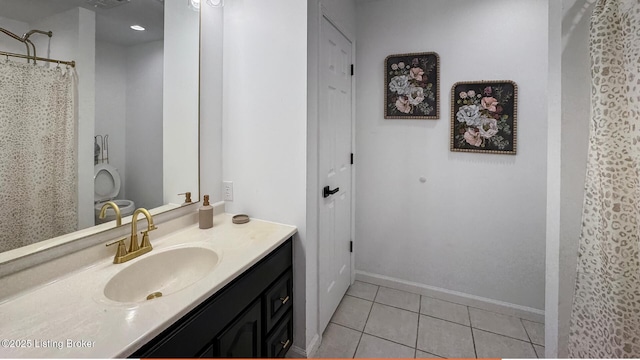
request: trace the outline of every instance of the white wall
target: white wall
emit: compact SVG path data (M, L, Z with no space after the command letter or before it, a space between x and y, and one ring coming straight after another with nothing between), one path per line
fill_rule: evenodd
M127 47L126 128L126 175L124 181L127 187L126 198L135 202L136 207L143 207L149 209L163 205L163 148L163 53L163 41L156 41ZM176 176L180 172L174 172L169 168L166 175Z
M200 20L199 13L192 10L186 6L188 2L174 1L165 1L164 43L163 116L163 137L162 144L164 175L163 183L164 203L182 204L185 198L177 193L191 192L197 202L199 182L198 177L191 175L199 171L198 163L199 155L198 143L192 140L198 138L199 95L199 52L200 40L198 36ZM186 174L186 176L176 176L176 174Z
M12 38L2 33L0 36L0 49L5 52L17 53L26 55L27 50L25 45L19 41ZM24 34L30 29L29 24L19 21L7 18L0 16L0 21L1 27L21 37ZM10 58L11 60L16 61L24 61L18 58ZM0 60L4 61L6 58Z
M223 180L234 181L234 201L225 205L228 213L245 213L253 217L295 225L299 231L294 243L294 272L297 276L305 274L305 258L309 257L306 234L306 187L307 165L306 161L307 71L307 3L299 0L236 0L225 2L224 14L223 133ZM306 342L304 328L300 328L300 317L303 310L316 311L306 306L305 286L297 280L294 286L294 337L296 345L303 347Z
M109 163L117 169L121 178L121 187L118 199L126 199L126 136L125 132L126 124L127 64L126 47L101 41L96 43L95 86L95 94L96 98L95 105L96 112L95 117L95 135L108 135L109 149Z
M79 230L94 225L94 184L93 180L94 168L94 157L95 91L95 13L82 8L76 8L65 12L54 15L30 25L30 27L46 31L52 30L50 58L65 60L75 60L78 77L78 127L77 131L78 145L78 197L79 201L78 218ZM49 37L42 35L33 35L33 41L39 51L37 56L46 55L49 44Z
M474 2L463 0L396 0L360 3L357 10L357 54L356 199L356 269L363 271L524 307L540 312L544 308L545 264L547 69L548 38L547 33L548 2L544 0L511 1L501 0ZM518 117L518 152L516 156L449 152L450 90L454 82L471 80L514 80L519 86ZM435 50L441 56L440 120L385 120L383 116L384 78L382 70L385 57L392 54ZM427 178L426 184L418 181L421 175Z
M307 97L307 208L306 224L307 228L304 256L304 272L294 273L294 280L297 288L306 288L306 314L303 314L301 309L297 310L298 314L294 318L296 328L303 328L306 321L306 341L296 339L296 346L306 351L312 350L314 338L319 333L317 316L318 298L318 196L320 189L318 173L318 126L319 48L320 19L323 14L332 20L335 25L355 44L356 20L356 5L354 0L308 0L307 71L308 92Z

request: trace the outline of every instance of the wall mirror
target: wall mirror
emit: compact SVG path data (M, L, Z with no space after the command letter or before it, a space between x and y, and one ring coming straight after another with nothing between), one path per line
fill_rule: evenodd
M22 165L30 161L9 164L0 158L0 216L0 261L22 256L46 248L48 243L60 244L61 239L71 241L116 227L113 210L107 210L106 223L101 223L97 216L103 201L114 198L120 206L125 226L135 208L145 207L155 214L181 207L185 201L184 193L189 191L193 202L199 201L199 88L200 16L197 2L170 0L0 0L0 28L21 36L33 29L53 32L52 36L36 33L29 37L37 51L38 57L75 62L75 119L72 135L66 144L68 152L57 142L41 138L41 124L53 122L49 109L43 115L36 111L33 117L17 116L28 109L50 106L29 104L22 108L0 106L0 127L4 132L1 148L3 158L25 142L36 143L33 162L46 162L35 170ZM0 59L0 88L22 75L13 73L28 65L73 74L73 70L55 62L38 61L35 65L30 60L2 55ZM27 54L25 44L0 32L0 53ZM69 156L76 158L73 170L76 176L59 175L57 162ZM48 191L56 183L68 183L70 191L60 196L57 202L49 199L59 189ZM53 225L52 217L67 217L65 226ZM23 129L6 129L18 118ZM15 134L33 134L18 142ZM42 159L36 156L43 153L55 154ZM56 88L45 98L61 92ZM40 207L51 208L47 211L38 211ZM7 201L19 197L22 201ZM59 201L70 197L71 201ZM11 131L15 136L7 137Z

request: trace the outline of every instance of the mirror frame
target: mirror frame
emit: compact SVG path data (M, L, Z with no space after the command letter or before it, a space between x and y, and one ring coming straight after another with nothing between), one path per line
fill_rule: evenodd
M108 240L130 233L128 227L131 223L132 216L128 216L122 219L122 224L118 227L115 220L80 230L0 253L0 278L19 271L95 245ZM170 209L163 209L167 204L148 210L154 218L154 223L159 224L185 215L195 211L194 205L198 204L201 200L201 153L200 149L201 141L201 110L202 48L202 7L198 11L198 42L199 46L198 59L198 94L197 103L198 113L197 125L198 131L197 140L198 152L197 168L198 184L198 195L196 200L189 204Z

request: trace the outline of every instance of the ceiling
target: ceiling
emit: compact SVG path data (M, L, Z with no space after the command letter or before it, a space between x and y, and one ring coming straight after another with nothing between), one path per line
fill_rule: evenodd
M78 7L86 8L96 13L96 40L127 46L164 39L164 9L163 0L0 0L0 16L32 24L49 16ZM136 31L129 28L135 24L146 27L146 31ZM46 31L49 29L38 29Z

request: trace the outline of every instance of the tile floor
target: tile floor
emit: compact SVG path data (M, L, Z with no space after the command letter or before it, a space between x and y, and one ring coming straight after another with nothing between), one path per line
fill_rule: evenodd
M544 324L534 322L402 291L357 281L347 291L323 335L322 343L315 355L316 358L415 358L455 357L460 358L528 358L544 357Z

